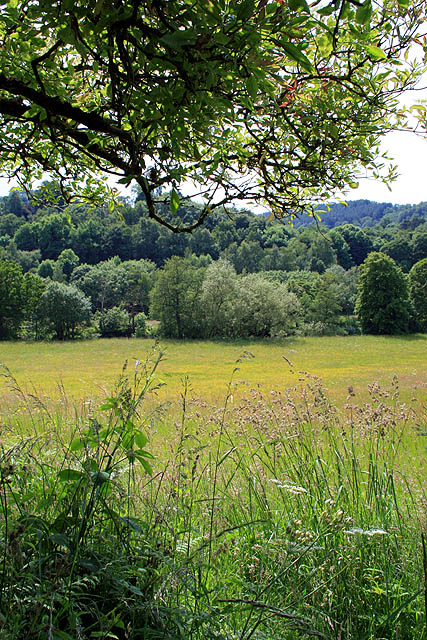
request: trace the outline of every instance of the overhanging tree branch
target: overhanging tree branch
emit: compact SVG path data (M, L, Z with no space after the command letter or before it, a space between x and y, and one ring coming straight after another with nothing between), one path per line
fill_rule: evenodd
M292 215L323 199L331 199L336 191L354 183L362 169L380 170L381 162L375 164L374 149L382 133L405 125L402 115L395 105L400 93L415 84L424 67L416 61L406 63L402 57L414 41L422 44L425 3L417 0L408 7L342 0L324 7L268 0L260 4L254 0L228 0L226 10L220 0L185 2L181 0L151 3L129 0L99 2L94 15L93 4L79 0L69 9L57 0L47 7L19 0L8 4L0 19L0 125L3 141L0 147L1 168L8 176L21 174L27 182L42 169L56 175L70 195L94 193L101 197L100 175L116 175L125 183L137 182L144 193L151 217L175 232L190 231L203 223L210 210L237 199L266 205L277 217ZM200 219L188 226L176 222L180 191L190 186L207 197ZM160 213L155 193L159 187L170 191L171 216Z

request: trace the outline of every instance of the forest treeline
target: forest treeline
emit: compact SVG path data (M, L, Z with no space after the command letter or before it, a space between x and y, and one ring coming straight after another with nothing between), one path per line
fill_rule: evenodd
M427 251L427 204L400 206L362 201L322 208L321 223L299 219L292 225L244 210L222 210L213 212L202 226L191 233L176 234L150 220L144 198L138 193L133 203L125 199L116 210L77 203L68 206L50 185L29 196L16 191L0 199L0 334L1 338L62 339L79 336L145 335L154 328L168 337L236 337L308 334L354 333L362 330L377 333L399 333L412 330L425 330L425 275ZM389 296L391 320L372 321L361 306L361 274L368 257L379 254L383 257L369 263L384 279L385 297L380 308L387 308ZM183 200L175 216L187 224L199 217L202 204ZM397 284L391 286L395 272L404 284L402 292ZM370 305L380 304L378 290ZM165 206L164 217L171 216Z

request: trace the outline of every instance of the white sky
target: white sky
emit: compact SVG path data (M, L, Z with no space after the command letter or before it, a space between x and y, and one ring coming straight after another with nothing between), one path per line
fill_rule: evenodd
M427 139L408 132L394 132L384 137L383 148L398 166L399 178L391 184L391 191L381 181L370 179L364 179L360 181L358 188L350 191L345 196L345 200L367 199L379 202L391 202L395 204L416 204L427 200Z

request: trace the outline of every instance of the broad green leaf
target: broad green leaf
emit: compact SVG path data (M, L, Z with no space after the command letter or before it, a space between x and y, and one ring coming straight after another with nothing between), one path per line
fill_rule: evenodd
M126 516L120 516L120 520L128 527L139 533L142 533L142 527L136 522L130 518Z
M257 95L258 89L258 84L256 78L252 74L246 81L246 86L249 94L253 101L254 100L255 100Z
M71 443L70 446L70 450L74 452L75 451L81 450L84 446L84 444L85 440L81 438L74 438Z
M409 8L410 2L410 0L398 0L398 4L400 8L405 9Z
M122 438L121 445L122 448L126 450L132 448L134 440L134 435L130 433L125 433Z
M144 458L154 459L154 455L147 451L142 449L138 449L135 453L138 457L141 456L146 457Z
M122 585L124 586L133 593L137 595L143 596L144 595L142 591L138 588L127 581L125 580L118 580L117 582Z
M172 48L176 48L178 49L185 45L194 45L197 39L197 34L193 30L189 29L184 31L178 30L172 33L167 34L160 39L160 42L163 43Z
M147 438L142 432L140 432L135 435L135 443L139 448L143 449L143 448L147 442L148 439Z
M116 398L110 397L111 398L107 398L106 402L100 407L100 410L103 411L109 410L113 408L117 405L117 401Z
M335 12L334 5L334 3L330 3L325 7L321 9L319 9L317 13L322 16L328 16Z
M350 188L355 189L357 189L359 186L359 182L355 181L353 181L349 183Z
M383 50L376 46L372 45L367 45L366 50L370 57L371 57L375 60L382 60L386 59L386 55Z
M318 43L319 49L323 56L327 57L331 53L333 46L333 40L332 35L328 33L324 33L319 39Z
M243 0L243 2L238 3L237 17L239 20L243 20L249 18L252 14L254 11L255 5L255 1L253 0Z
M309 7L306 1L307 0L289 0L288 3L290 9L294 11L299 10L303 10L309 12Z
M359 24L363 25L367 25L370 21L372 13L372 7L371 0L366 0L362 5L358 7L356 14L356 20Z
M143 455L139 455L139 452L135 452L135 457L140 463L148 474L151 475L153 473L151 465L149 463Z
M57 545L66 547L70 549L71 545L70 540L66 535L58 533L53 533L50 537L50 538L54 544L58 544Z
M281 45L288 56L288 57L297 62L307 71L311 72L313 68L311 62L300 49L293 44L286 40L282 40Z
M175 189L172 189L170 200L170 208L172 213L175 214L178 210L180 202L180 199L178 194Z
M79 480L85 477L85 475L83 472L73 469L64 469L58 473L58 479L61 481L70 481Z

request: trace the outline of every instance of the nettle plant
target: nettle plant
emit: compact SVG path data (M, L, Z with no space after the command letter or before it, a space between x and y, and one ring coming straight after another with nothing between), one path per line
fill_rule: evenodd
M156 522L142 522L134 512L135 487L151 481L153 455L146 449L147 439L139 410L147 394L162 384L154 378L162 354L157 354L152 361L143 365L137 360L133 383L129 382L124 369L114 392L86 422L85 428L78 428L69 444L62 453L57 441L40 437L23 439L1 452L0 511L2 533L3 561L0 570L0 637L29 638L145 637L153 627L160 633L166 623L160 610L152 606L157 564L162 561L161 543L157 540Z

